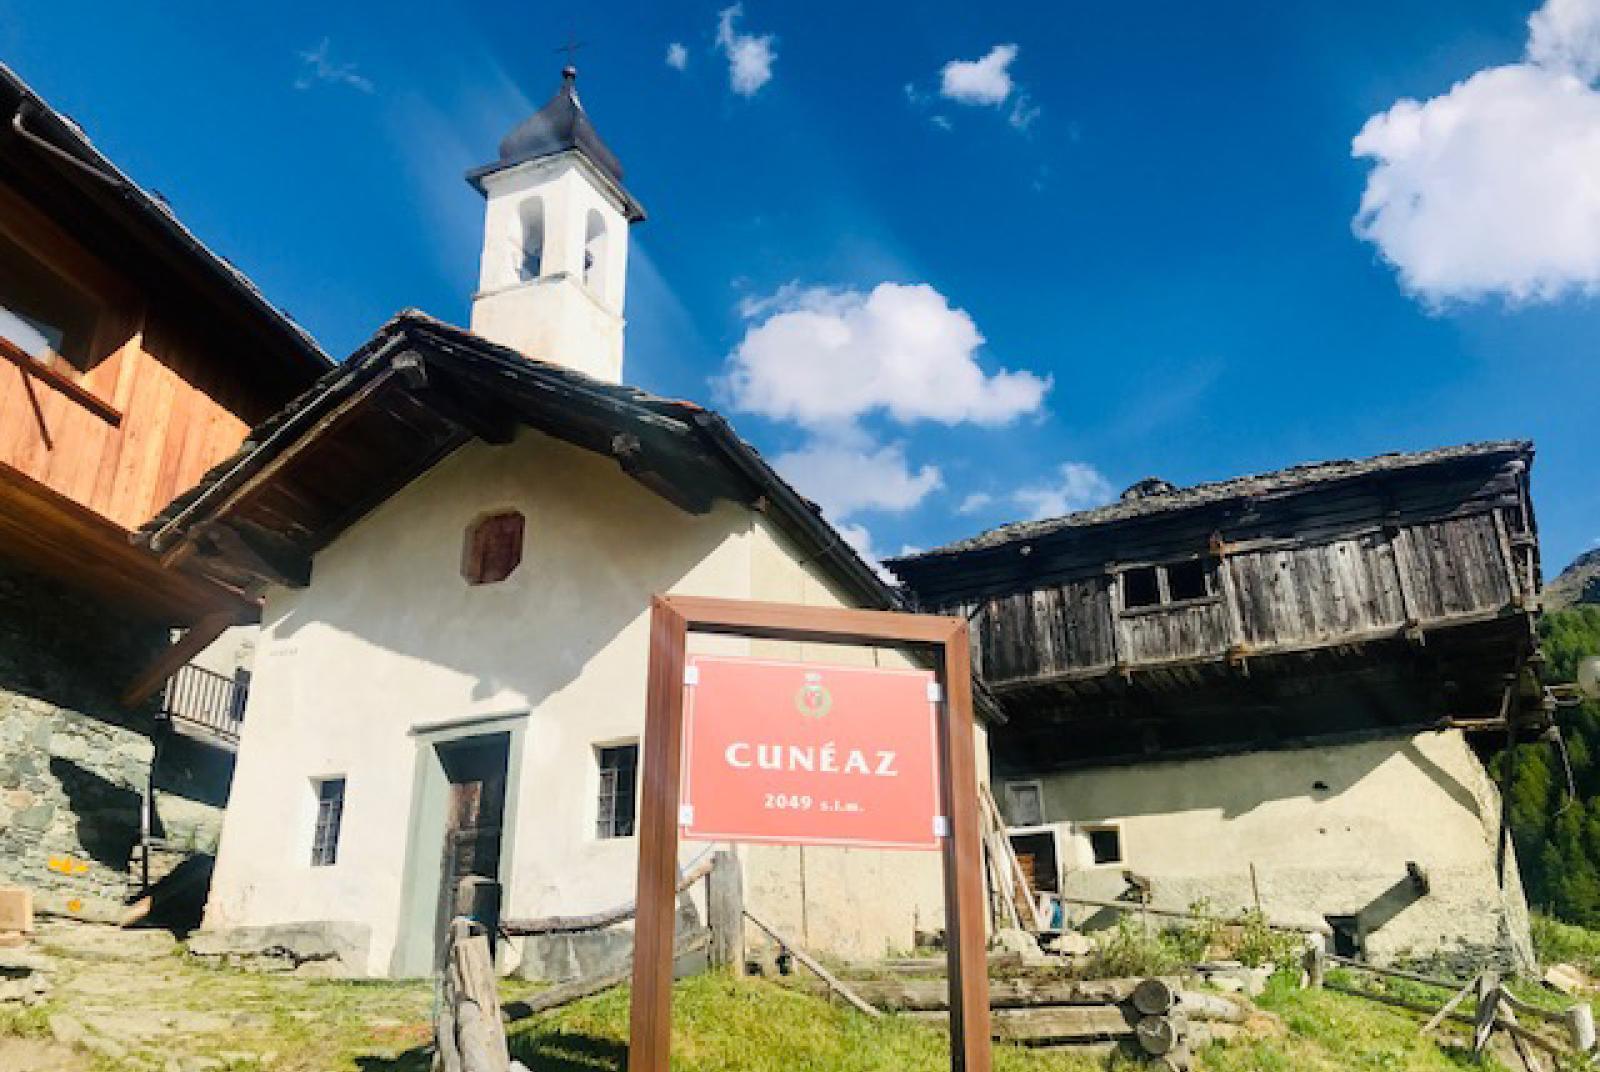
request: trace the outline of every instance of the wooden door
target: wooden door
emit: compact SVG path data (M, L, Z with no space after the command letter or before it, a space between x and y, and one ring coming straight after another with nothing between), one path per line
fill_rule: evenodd
M504 733L439 745L439 756L448 781L436 948L441 950L449 922L456 909L456 893L464 879L475 875L498 883L502 843L509 737Z

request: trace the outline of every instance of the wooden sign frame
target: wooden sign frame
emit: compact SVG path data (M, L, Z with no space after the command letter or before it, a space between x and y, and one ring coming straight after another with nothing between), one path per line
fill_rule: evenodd
M984 878L979 822L968 623L963 618L880 611L813 607L686 596L656 596L652 601L642 782L628 1072L668 1072L684 697L688 634L692 632L743 637L852 645L910 647L934 653L944 698L939 726L941 800L949 828L943 843L946 939L949 961L951 1068L957 1072L991 1072L991 1035L984 912Z

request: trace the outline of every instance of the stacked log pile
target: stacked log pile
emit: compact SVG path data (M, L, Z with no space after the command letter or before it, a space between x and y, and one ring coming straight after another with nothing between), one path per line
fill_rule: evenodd
M1166 977L1095 980L1071 980L1019 977L991 981L992 1025L995 1039L1033 1046L1070 1048L1137 1050L1165 1070L1189 1069L1192 1049L1213 1037L1217 1025L1240 1025L1246 1020L1246 1008L1226 997L1185 988L1182 978ZM850 984L858 995L875 1007L924 1019L943 1020L948 1014L947 984L943 978L917 976L855 980Z

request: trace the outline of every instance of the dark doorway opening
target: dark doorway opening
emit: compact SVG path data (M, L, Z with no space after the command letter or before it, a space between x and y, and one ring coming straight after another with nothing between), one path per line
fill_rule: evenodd
M1019 863L1028 876L1035 891L1059 893L1059 873L1055 835L1050 830L1032 833L1011 834L1011 841Z
M480 918L492 937L497 931L499 906L499 879L510 734L500 733L473 737L439 744L436 749L449 786L446 802L446 818L435 936L436 963L442 954L450 919L460 910ZM473 894L463 903L457 901L465 880L477 878Z
M1354 916L1326 916L1326 920L1332 932L1332 953L1337 956L1355 959L1361 957L1361 938L1358 918Z

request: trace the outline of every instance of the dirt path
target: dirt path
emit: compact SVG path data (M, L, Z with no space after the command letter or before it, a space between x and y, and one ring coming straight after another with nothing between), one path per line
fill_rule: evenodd
M33 948L53 961L49 999L31 1008L0 1006L0 1068L8 1072L257 1072L380 1072L427 1068L419 1050L429 1039L433 989L428 982L399 983L311 979L282 974L264 975L211 967L186 956L171 935L158 931L126 931L101 926L52 922L42 925Z

